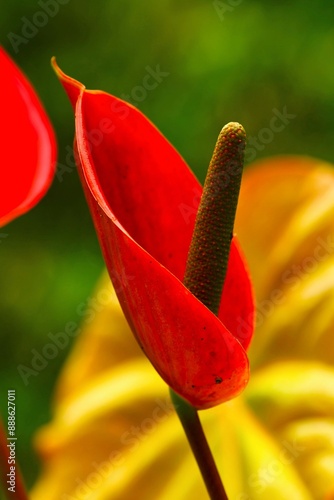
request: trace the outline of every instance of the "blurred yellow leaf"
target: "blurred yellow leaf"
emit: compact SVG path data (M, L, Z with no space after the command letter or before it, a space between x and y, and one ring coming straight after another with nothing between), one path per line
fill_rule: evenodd
M334 209L334 172L328 165L313 159L300 157L283 157L259 162L248 169L243 180L236 227L254 279L257 301L257 329L250 353L252 372L251 380L243 395L223 405L200 413L203 425L231 500L329 500L334 499ZM54 419L37 435L36 444L43 460L43 471L32 492L32 500L74 500L128 500L207 499L207 494L182 430L169 400L167 389L138 347L123 316L107 276L103 275L95 294L99 307L90 315L59 380L54 407Z

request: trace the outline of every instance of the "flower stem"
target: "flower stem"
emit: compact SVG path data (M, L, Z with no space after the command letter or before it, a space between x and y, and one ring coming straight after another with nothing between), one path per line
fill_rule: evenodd
M8 443L11 441L7 439L5 430L1 418L0 419L0 466L1 478L0 480L7 497L10 500L29 500L29 498L25 488L24 483L17 460L15 464L15 491L9 491L7 482L9 479L10 466L8 463L9 450Z
M211 500L228 500L224 487L208 444L196 409L173 391L171 388L170 393L172 401L184 430L201 473Z

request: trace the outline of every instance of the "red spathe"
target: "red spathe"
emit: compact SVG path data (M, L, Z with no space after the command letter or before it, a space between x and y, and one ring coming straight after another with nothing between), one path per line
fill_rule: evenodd
M147 118L134 107L108 94L98 91L87 91L83 85L64 74L54 62L55 70L70 98L76 114L76 154L80 175L107 266L124 312L140 345L162 378L178 393L199 409L211 407L238 395L248 383L249 369L246 351L253 333L254 304L251 282L235 237L232 242L231 254L218 318L192 295L182 282L198 204L202 189L199 183L180 155Z
M45 194L51 183L55 172L56 154L56 143L54 133L48 118L32 86L15 64L11 60L4 50L0 46L0 66L1 70L0 87L0 103L1 110L0 133L1 148L2 152L0 182L0 227L32 208Z

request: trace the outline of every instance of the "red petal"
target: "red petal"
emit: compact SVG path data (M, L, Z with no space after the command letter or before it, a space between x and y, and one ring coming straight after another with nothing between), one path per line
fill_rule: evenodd
M137 339L147 356L165 381L176 391L196 407L201 409L213 406L234 397L242 391L248 382L248 361L246 353L239 342L224 326L219 319L191 294L178 279L133 240L113 217L109 209L105 212L96 201L84 179L82 170L81 176L107 266L124 312Z
M238 240L235 236L232 241L231 249L229 259L229 264L224 286L219 313L219 317L224 324L240 342L245 350L249 347L254 331L255 313L254 298L254 294L246 261L240 249Z
M31 85L0 46L0 65L2 72L0 82L0 98L2 113L2 118L0 126L0 135L2 154L2 164L0 188L0 227L32 208L43 196L51 184L55 170L56 152L56 144L53 129L46 114Z
M248 362L246 354L238 340L238 332L230 332L223 323L189 292L182 283L201 187L183 159L153 125L135 108L105 93L86 91L82 85L76 108L76 136L81 177L108 268L125 314L146 354L166 382L195 406L201 408L209 407L231 398L243 389L248 379ZM229 270L225 294L229 303L230 291L234 302L232 313L249 315L251 288L239 251L234 241L233 246L233 269ZM56 68L66 90L73 93L80 87ZM246 290L246 305L242 296L236 302L236 289ZM230 307L222 306L222 315L226 316Z

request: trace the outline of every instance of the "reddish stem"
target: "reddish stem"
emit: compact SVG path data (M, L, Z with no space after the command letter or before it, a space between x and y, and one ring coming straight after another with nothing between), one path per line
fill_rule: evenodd
M8 464L9 450L8 445L12 439L12 438L8 440L4 426L0 416L0 458L1 480L2 487L4 492L9 500L29 500L29 498L25 488L24 483L18 463L15 457L15 491L8 491L9 484L7 482L9 479L10 468L10 464Z

